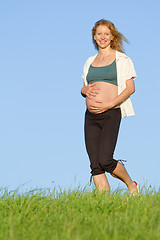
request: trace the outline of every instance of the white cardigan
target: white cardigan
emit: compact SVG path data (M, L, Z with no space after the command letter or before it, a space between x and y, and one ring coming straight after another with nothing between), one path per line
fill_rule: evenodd
M125 54L118 51L116 51L116 61L117 73L118 91L118 96L126 87L126 80L132 79L130 78L136 79L137 75L136 74L132 60ZM134 111L130 97L123 101L120 106L121 110L122 118L128 116L133 116L135 115ZM86 77L87 77L88 71L91 64L97 55L97 54L88 58L84 65L82 77L84 79L84 83L87 87L88 83Z

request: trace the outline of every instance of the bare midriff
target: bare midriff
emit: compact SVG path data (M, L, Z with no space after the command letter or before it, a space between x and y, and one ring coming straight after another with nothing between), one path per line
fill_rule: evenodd
M90 109L91 104L92 105L97 106L99 106L100 103L96 103L96 101L100 101L107 104L114 100L118 95L118 87L115 85L110 83L104 82L95 82L94 84L96 83L95 89L96 88L100 89L98 90L98 94L94 97L93 96L90 100L90 98L86 97L86 102L87 108L88 108L90 112L95 113L94 111ZM121 106L117 105L119 106L115 106L115 108L119 108Z

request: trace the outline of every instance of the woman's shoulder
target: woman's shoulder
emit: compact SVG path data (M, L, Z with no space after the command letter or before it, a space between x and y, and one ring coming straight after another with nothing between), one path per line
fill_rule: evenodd
M125 59L129 58L124 52L116 51L116 57L119 58L127 58Z
M93 56L90 56L86 61L84 65L84 72L87 68L87 71L89 67L97 55L97 54Z
M97 54L93 56L91 56L89 57L84 64L82 78L84 78L87 74L89 67L93 61Z
M117 50L117 60L120 60L118 61L117 61L117 65L120 70L121 67L121 72L123 72L125 77L125 79L135 78L134 79L137 77L134 66L133 62L130 57L129 57L124 53L118 52Z
M118 51L116 51L116 57L119 58L130 60L132 59L127 55L126 54L126 53Z
M93 61L97 55L96 53L95 55L91 56L87 59L85 63L89 63Z
M129 64L130 65L131 64L132 66L133 62L132 59L127 55L126 54L122 52L116 51L116 58L118 61L119 59L121 63L125 64Z

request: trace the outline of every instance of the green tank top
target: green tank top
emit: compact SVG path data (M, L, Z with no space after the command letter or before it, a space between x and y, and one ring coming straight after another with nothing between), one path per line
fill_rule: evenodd
M94 67L91 65L90 64L89 70L87 76L87 80L88 84L94 83L95 82L102 81L107 82L113 84L117 86L118 85L117 82L117 75L116 62L114 59L114 62L113 62L109 65L101 67Z

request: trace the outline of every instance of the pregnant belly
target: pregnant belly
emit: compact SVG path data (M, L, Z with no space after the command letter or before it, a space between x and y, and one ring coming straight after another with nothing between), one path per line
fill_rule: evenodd
M90 98L86 97L86 103L87 107L89 110L90 111L94 113L94 111L90 109L91 105L94 106L99 106L99 103L96 103L96 101L100 101L107 104L113 100L118 96L118 87L115 85L109 83L103 82L96 82L96 86L95 87L99 89L98 92L98 94L94 97ZM120 106L115 106L118 107Z

